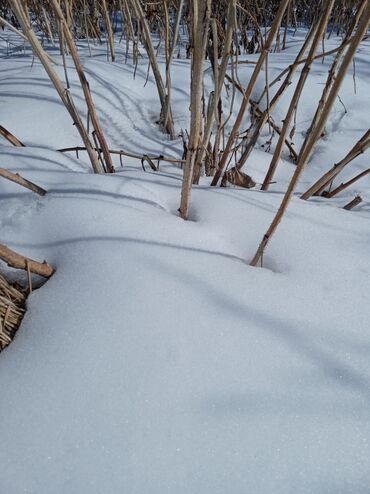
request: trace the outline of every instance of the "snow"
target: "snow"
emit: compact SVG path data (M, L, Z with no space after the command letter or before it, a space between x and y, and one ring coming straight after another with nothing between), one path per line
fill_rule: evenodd
M330 201L318 197L305 203L296 196L264 256L264 270L247 266L279 204L294 166L283 160L270 191L210 188L208 178L192 191L191 220L185 223L178 215L182 171L177 166L161 163L159 172L143 171L139 161L127 158L114 175L98 176L91 174L86 155L60 154L56 149L82 143L37 60L31 65L31 53L5 55L2 41L1 122L28 146L16 149L3 140L0 144L1 165L49 190L43 199L3 179L0 183L0 209L1 242L30 257L47 261L57 269L55 275L28 299L28 311L13 343L0 356L0 463L2 467L0 491L10 494L82 493L271 494L370 493L370 357L368 295L370 291L369 234L369 176ZM81 42L82 58L110 147L130 151L182 156L181 138L171 143L156 127L160 107L151 75L145 87L147 60L140 61L135 81L132 77L132 66L123 64L125 49L120 47L116 64L106 62L106 47L93 47L93 59ZM366 129L369 98L368 58L370 46L366 41L356 66L357 94L350 73L340 94L349 112L345 116L340 102L328 124L329 135L320 143L298 188L301 192L346 153ZM297 143L302 142L303 133L318 101L330 59L316 63L297 118ZM173 72L175 126L179 130L188 126L189 60L175 60ZM262 180L271 156L257 147L245 168L258 182ZM287 57L293 56L298 46L293 38L288 53L270 54L271 77L287 65ZM366 153L348 167L348 178L369 165ZM364 200L353 212L340 209L358 192ZM78 107L84 109L72 68L68 73ZM249 66L239 68L242 81L248 80Z

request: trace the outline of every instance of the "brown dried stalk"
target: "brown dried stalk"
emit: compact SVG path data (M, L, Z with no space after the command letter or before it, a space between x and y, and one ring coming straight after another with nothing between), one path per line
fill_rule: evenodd
M0 177L2 177L26 188L37 194L42 196L46 195L47 191L30 181L29 181L18 174L15 174L3 168L0 168Z
M307 48L311 42L316 29L312 27L301 48L293 64L290 65L285 79L272 99L270 103L270 107L265 109L263 112L260 111L257 104L254 105L254 109L258 115L258 119L254 127L252 135L249 138L246 146L236 165L238 169L242 168L256 145L262 129L267 122L268 122L280 136L281 132L281 129L272 123L272 121L269 115L277 105L277 104L282 96L290 86L294 76L303 57ZM288 148L292 157L296 162L297 158L297 154L287 138L285 136L284 143Z
M189 141L183 178L181 196L180 210L180 215L184 220L188 219L190 198L190 194L192 183L196 159L202 139L202 109L203 79L203 67L208 36L209 21L211 0L193 0L193 24L194 28L193 35L193 44L191 84L191 100L190 109L191 117Z
M329 192L327 192L323 195L328 198L331 198L337 194L341 192L362 178L370 174L370 168L366 169L368 170L365 170L346 182L337 187Z
M370 145L370 129L365 132L365 133L357 143L353 147L342 160L337 163L308 189L301 197L303 200L307 200L313 195L319 195L325 188L328 184L332 182L337 175L350 163L358 156L364 152Z
M18 269L26 270L29 269L33 273L47 278L51 277L56 270L44 261L43 263L33 260L15 252L4 245L0 243L0 259L4 261L9 266Z
M357 12L352 21L347 33L337 51L331 66L329 70L326 82L318 105L316 111L309 128L307 131L305 139L303 143L302 148L304 148L309 137L319 118L327 98L329 94L330 89L334 82L338 65L351 37L352 34L358 23L360 17L365 7L365 1L359 7Z
M244 115L249 103L253 88L256 82L270 48L275 39L276 33L279 28L286 9L289 3L289 0L282 0L273 22L267 39L262 49L261 53L251 77L243 98L240 108L227 143L224 150L217 170L211 184L212 186L216 186L220 178L235 142L239 131L240 126L243 120Z
M116 61L115 60L115 56L114 37L110 19L109 14L107 7L106 0L101 0L102 8L104 16L105 23L107 34L108 41L111 55L112 62Z
M144 156L149 158L154 161L156 160L179 164L185 163L185 160L176 158L171 156L157 155L152 155L132 153L127 151L121 150L117 150L109 149L109 153L115 155L132 157L141 160ZM78 151L86 151L86 147L77 146L73 146L75 147L64 148L56 150L59 152L69 152L74 151L78 154ZM97 152L101 152L101 149L95 148Z
M38 57L43 65L49 77L57 91L64 105L65 106L78 130L87 150L93 169L95 173L101 173L104 171L98 160L98 158L82 120L73 102L72 97L67 88L65 88L58 75L52 66L46 53L31 26L24 4L19 0L8 0L27 38L31 45L34 52Z
M221 62L220 66L218 66L218 55L214 56L214 74L215 86L213 104L213 110L207 119L202 146L197 157L196 161L198 168L198 173L200 176L200 168L210 141L213 125L216 118L220 102L221 94L224 81L231 52L233 34L235 27L236 0L230 0L226 21L227 25ZM216 40L217 32L214 26L215 24L215 20L212 21L213 31L214 47L217 51L217 42Z
M95 133L101 147L107 171L110 172L114 172L114 169L108 146L102 129L98 117L87 80L70 30L69 29L60 6L56 0L50 0L51 4L60 23L63 29L63 33L68 47L74 62L79 79L83 90L88 111Z
M149 25L139 0L130 0L136 14L136 15L140 21L142 28L142 33L145 46L153 73L156 83L161 105L161 111L160 122L173 140L175 137L175 132L169 98L168 97L159 67L157 58L151 36ZM164 121L167 117L166 126L164 127Z
M357 195L359 196L357 196L342 208L346 210L351 210L355 207L362 202L362 200L361 196Z
M0 135L4 137L9 142L13 145L17 147L25 147L25 145L16 137L5 128L4 127L0 125Z
M271 237L276 230L287 208L299 179L304 169L323 130L328 117L336 99L339 90L357 49L367 28L370 21L370 2L364 0L367 4L357 29L356 33L353 37L338 71L337 76L331 88L317 123L310 136L305 147L301 150L297 166L278 211L269 228L263 238L250 264L255 267L260 260Z
M329 0L326 5L326 8L321 17L310 48L308 56L299 78L298 82L291 100L285 117L283 123L282 131L280 135L270 164L262 186L262 190L266 190L269 188L269 184L271 183L282 153L284 141L288 133L291 122L309 74L317 50L324 34L335 0Z

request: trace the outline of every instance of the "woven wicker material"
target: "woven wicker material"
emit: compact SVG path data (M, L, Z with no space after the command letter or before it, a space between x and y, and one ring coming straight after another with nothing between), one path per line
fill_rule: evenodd
M14 338L15 334L19 327L25 312L25 308L26 294L22 289L14 286L9 283L4 276L0 274L0 351L4 349L12 340Z

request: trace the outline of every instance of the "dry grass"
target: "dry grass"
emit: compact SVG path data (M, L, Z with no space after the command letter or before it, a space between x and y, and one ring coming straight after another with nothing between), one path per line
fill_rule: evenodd
M25 313L26 292L20 287L10 284L2 274L0 274L0 352L7 346L8 346L14 337L19 327Z

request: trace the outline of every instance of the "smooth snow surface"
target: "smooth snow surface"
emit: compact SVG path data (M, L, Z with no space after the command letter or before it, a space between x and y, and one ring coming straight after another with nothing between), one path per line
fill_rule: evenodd
M0 494L370 494L370 348L369 177L330 201L320 198L305 202L295 197L264 258L264 270L247 266L278 206L294 167L283 159L270 192L209 187L206 177L192 192L191 221L185 222L178 217L182 170L162 163L159 172L143 171L137 160L127 159L114 176L91 175L86 155L61 154L55 149L81 144L77 133L38 61L31 66L31 53L6 55L5 44L1 40L1 123L28 145L17 149L0 140L1 166L19 173L49 190L42 199L10 182L0 181L0 214L1 244L56 266L56 275L28 298L28 311L13 344L0 355ZM157 128L159 105L152 76L144 88L147 60L141 61L134 81L130 62L124 65L124 46L115 65L105 61L105 47L94 47L91 59L85 45L79 46L110 148L182 156L181 138L171 143ZM348 111L338 102L327 126L328 137L321 141L298 189L302 192L351 148L368 127L369 103L369 41L363 45L356 61L357 95L349 73L340 96ZM301 143L320 94L331 59L316 63L297 116L297 145ZM173 70L175 124L178 131L188 127L189 60L175 60ZM271 78L293 60L301 41L299 32L285 52L270 55ZM257 182L262 180L271 156L258 147L245 168ZM369 166L369 154L360 156L338 180L338 184ZM363 203L351 212L340 208L360 192ZM77 104L84 110L73 69L69 73ZM251 66L241 65L240 80L247 81ZM275 120L283 117L286 106L283 101ZM211 73L207 71L207 87L211 89ZM339 41L328 40L327 49Z

